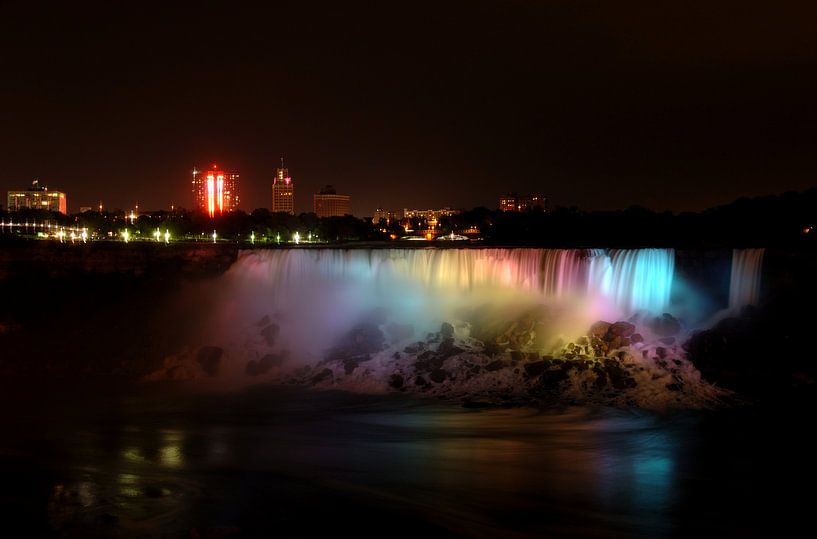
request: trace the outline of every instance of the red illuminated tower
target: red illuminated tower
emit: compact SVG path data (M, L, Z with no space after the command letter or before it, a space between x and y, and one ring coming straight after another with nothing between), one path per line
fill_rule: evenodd
M232 211L237 210L239 205L239 194L238 185L239 173L234 171L226 172L214 164L210 169L203 171L199 170L194 167L193 172L192 189L195 205L198 209L205 212L211 217Z

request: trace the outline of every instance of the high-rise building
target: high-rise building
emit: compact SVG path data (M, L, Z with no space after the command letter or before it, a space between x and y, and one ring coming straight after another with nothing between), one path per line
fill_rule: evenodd
M515 193L510 193L499 198L499 207L501 211L512 212L522 212L536 210L547 211L547 196L540 194L531 194L520 196Z
M313 195L314 211L318 217L328 217L350 215L350 195L339 195L330 184L321 189L319 193Z
M195 206L200 210L205 212L211 217L237 210L239 205L239 173L234 171L226 172L213 165L211 169L204 171L193 169L192 190Z
M7 191L8 211L17 211L26 208L47 210L67 214L67 198L65 192L51 191L46 187L41 187L38 180L34 180L30 188L20 191Z
M288 168L284 168L284 159L281 157L281 167L276 170L276 175L272 187L272 212L284 212L294 215L294 183L289 175Z

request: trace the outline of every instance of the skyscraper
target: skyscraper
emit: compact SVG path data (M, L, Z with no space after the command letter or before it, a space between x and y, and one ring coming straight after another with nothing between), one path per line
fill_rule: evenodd
M339 195L330 184L321 189L319 193L313 195L314 211L318 217L325 217L342 216L350 214L350 195Z
M282 156L281 161L281 167L277 169L275 178L272 187L272 212L284 212L294 215L294 184L289 174L288 169L284 167L284 160Z
M224 172L214 164L210 170L202 171L198 170L194 167L193 172L192 189L195 205L198 209L207 213L211 217L239 209L239 193L238 188L239 172Z

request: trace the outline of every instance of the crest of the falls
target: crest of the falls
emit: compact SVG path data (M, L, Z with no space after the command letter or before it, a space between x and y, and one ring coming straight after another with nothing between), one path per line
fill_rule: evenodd
M674 251L670 249L604 250L594 249L284 249L275 250L244 251L233 271L259 281L272 288L274 298L290 298L293 294L304 293L303 286L322 288L328 280L346 286L362 285L365 289L358 292L363 296L382 293L428 294L430 300L452 293L460 298L476 291L501 293L510 291L524 293L542 301L559 300L582 297L605 302L616 307L622 316L641 311L660 313L668 307L674 269Z

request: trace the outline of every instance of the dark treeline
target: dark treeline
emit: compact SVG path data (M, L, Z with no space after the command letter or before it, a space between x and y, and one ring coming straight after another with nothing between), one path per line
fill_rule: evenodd
M479 208L452 217L447 225L454 228L475 225L480 227L486 242L497 244L526 244L559 247L632 247L655 246L700 248L717 247L757 247L817 245L817 188L802 193L790 192L781 195L739 199L729 204L694 213L656 212L635 206L626 210L585 212L575 208L558 208L550 212L532 212L524 213L500 212Z
M639 207L613 211L583 211L576 208L558 208L552 211L508 212L479 208L441 219L434 230L435 234L463 233L470 230L469 236L481 238L482 243L492 245L521 245L559 247L637 247L656 246L699 248L732 247L817 246L817 188L803 192L742 199L700 212L657 212ZM174 239L208 239L215 230L220 238L247 242L251 236L259 243L289 242L297 232L303 241L309 237L324 242L381 241L426 233L429 227L422 219L375 223L351 216L319 218L313 213L290 215L261 208L248 213L240 211L214 218L201 213L182 210L146 212L132 220L124 211L102 212L91 211L70 216L36 210L21 211L11 214L0 210L0 220L20 222L50 222L64 226L86 227L96 232L99 238L117 238L126 227L134 237L150 238L156 229L168 230Z

